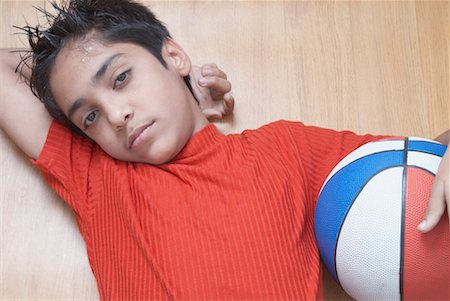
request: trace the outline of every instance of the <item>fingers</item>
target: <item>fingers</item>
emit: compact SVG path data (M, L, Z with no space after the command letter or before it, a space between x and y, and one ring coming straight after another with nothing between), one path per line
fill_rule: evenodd
M211 97L215 100L222 100L225 94L231 91L231 83L227 79L227 75L223 71L219 69L215 63L210 63L202 66L201 68L197 67L193 72L198 80L199 86L210 89Z
M193 66L191 73L191 85L204 115L211 121L220 119L224 116L233 112L235 101L231 93L231 84L227 79L227 75L213 63L209 64L206 64L201 67Z
M201 73L202 77L199 77L199 84L204 87L211 89L216 95L212 95L213 99L221 99L225 93L231 92L231 83L227 79L227 75L223 71L218 68L216 64L212 63L202 65L201 69Z
M199 85L203 87L208 88L216 95L210 95L214 98L212 99L222 98L222 95L231 91L231 83L227 80L226 79L214 76L210 76L212 77L203 77L199 79ZM216 97L216 96L220 96L221 97Z
M446 199L445 192L445 183L436 179L433 185L431 196L427 208L424 219L418 226L417 228L420 232L425 233L431 231L438 223L444 213L446 208L445 199Z
M234 97L230 94L232 93L228 93L224 95L223 102L216 102L214 106L203 109L202 112L207 118L209 121L213 121L222 119L224 116L229 114L233 111L234 107Z
M210 64L206 64L201 67L201 72L202 76L212 76L219 77L225 79L227 79L227 75L221 70L217 67L217 65L213 63L208 63Z
M227 115L233 112L234 108L235 101L233 96L230 91L230 93L226 93L224 96L224 115Z
M222 114L215 108L206 108L208 109L204 109L202 112L210 122L211 121L219 120L222 118Z

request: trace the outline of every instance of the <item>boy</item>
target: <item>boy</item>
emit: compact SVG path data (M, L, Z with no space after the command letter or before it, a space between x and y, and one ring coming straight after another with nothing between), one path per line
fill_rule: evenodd
M75 210L81 231L85 238L92 267L97 279L101 296L105 299L199 298L310 299L319 295L318 259L312 231L312 213L320 184L333 165L348 152L359 145L376 138L370 136L360 137L350 133L340 133L287 122L275 123L254 131L248 131L241 135L223 136L205 122L181 78L190 70L189 58L176 43L166 38L160 50L167 69L155 58L141 48L129 43L106 43L100 33L90 32L78 39L70 40L57 55L49 78L52 95L63 112L110 156L90 141L73 135L54 122L45 146L37 162L51 184ZM158 164L154 166L115 161L112 157L123 160ZM72 75L74 70L87 75L80 79Z

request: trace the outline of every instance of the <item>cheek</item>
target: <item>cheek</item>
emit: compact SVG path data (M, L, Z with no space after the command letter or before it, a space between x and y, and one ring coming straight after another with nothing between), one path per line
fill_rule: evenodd
M126 152L126 150L120 147L113 145L106 145L108 146L101 147L108 155L115 159L123 161L133 161L131 156Z
M189 97L190 95L188 89L184 90L184 86L178 86L176 87L178 88L172 90L171 93L167 99L167 105L173 112L177 112L177 114L182 115L189 115L190 106L190 102L192 101ZM184 81L183 84L184 85Z
M123 142L111 131L107 129L99 127L96 131L91 137L96 143L98 145L107 153L113 157L116 158L122 154L124 150L123 147Z
M155 93L164 101L165 101L167 106L171 106L172 108L177 105L183 105L183 102L186 100L187 96L186 92L189 92L185 83L182 78L176 76L171 74L167 74L159 83L158 86L154 91L154 95Z

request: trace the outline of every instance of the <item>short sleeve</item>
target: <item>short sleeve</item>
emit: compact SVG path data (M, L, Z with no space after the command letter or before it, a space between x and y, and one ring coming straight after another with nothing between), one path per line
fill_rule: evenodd
M95 147L95 145L91 140L82 137L73 133L67 128L54 120L50 127L45 144L37 160L32 160L32 162L41 172L48 183L73 209L78 218L82 217L86 213L87 203L87 193L89 169Z
M295 122L285 121L284 124L291 136L292 141L295 143L307 181L309 196L316 203L322 185L333 168L348 154L360 146L369 142L387 138L390 136L360 135L350 131L338 131L312 126L307 126L300 122Z

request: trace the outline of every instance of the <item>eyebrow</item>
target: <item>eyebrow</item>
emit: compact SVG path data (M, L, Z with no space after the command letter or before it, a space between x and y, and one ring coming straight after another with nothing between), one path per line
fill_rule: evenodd
M91 79L91 82L95 85L98 83L105 74L108 69L119 57L123 55L123 53L117 53L107 58L95 74ZM68 111L67 115L70 120L72 117L78 109L82 106L84 102L84 98L79 98L73 102L69 108Z
M123 55L123 53L118 53L113 55L106 60L105 61L96 73L91 79L91 81L95 84L103 77L110 65L116 61L119 57Z
M82 105L84 101L84 99L83 98L79 98L73 102L69 108L67 115L69 120L71 120L74 114Z

